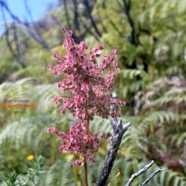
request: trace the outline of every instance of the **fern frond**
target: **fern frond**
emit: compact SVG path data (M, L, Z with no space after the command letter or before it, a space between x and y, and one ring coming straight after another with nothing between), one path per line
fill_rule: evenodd
M155 126L159 124L160 123L170 123L175 122L173 123L178 123L180 120L179 116L175 114L172 112L165 111L161 110L163 111L156 111L146 115L140 124L141 125L149 125L153 123L154 126L155 124Z

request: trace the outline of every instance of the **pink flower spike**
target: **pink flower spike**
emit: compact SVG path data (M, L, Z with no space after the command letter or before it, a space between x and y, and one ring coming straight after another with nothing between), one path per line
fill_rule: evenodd
M111 54L107 56L103 56L100 60L97 58L101 57L101 53L104 48L104 44L100 44L97 48L92 49L88 55L87 51L88 47L83 40L78 46L72 37L72 31L65 27L61 29L66 35L66 37L63 45L67 51L67 55L63 56L55 51L53 55L54 59L57 63L48 65L48 70L52 70L55 75L59 75L63 74L63 79L56 84L61 93L65 93L66 97L58 96L53 98L53 104L61 104L61 114L65 114L67 112L71 112L73 117L77 119L75 123L69 127L68 131L61 131L52 127L46 130L47 132L58 136L62 141L58 148L58 152L66 151L72 154L78 154L85 157L89 162L95 163L95 155L99 148L99 141L107 136L103 133L93 134L89 128L89 121L94 119L94 116L99 116L103 118L107 118L111 115L113 117L118 117L119 113L110 111L110 107L112 104L116 104L122 107L125 103L117 98L112 99L110 92L113 86L114 81L119 70L117 60L117 50L113 49ZM70 166L82 166L84 162L80 159L76 159Z

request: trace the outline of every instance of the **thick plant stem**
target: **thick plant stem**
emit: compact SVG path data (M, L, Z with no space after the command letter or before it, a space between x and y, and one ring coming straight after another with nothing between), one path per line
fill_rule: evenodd
M86 157L84 155L84 180L85 186L88 186L88 172L87 168Z

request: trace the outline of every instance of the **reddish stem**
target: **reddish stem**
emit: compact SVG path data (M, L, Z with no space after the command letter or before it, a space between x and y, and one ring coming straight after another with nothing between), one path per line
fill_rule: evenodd
M85 186L88 186L88 172L86 158L84 155L84 178ZM89 116L87 108L86 107L86 112L87 120L85 128L86 126L86 132L88 135L89 131Z
M87 166L86 157L84 155L84 180L85 186L88 186L88 171Z

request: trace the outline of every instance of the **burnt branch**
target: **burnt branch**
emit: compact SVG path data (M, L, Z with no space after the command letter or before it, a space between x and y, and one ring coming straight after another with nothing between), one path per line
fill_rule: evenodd
M138 39L139 35L137 33L134 22L132 18L130 13L131 11L131 0L123 0L123 1L125 12L126 15L131 28L131 36L130 40L131 44L135 45L133 46L138 46L140 44Z
M98 36L91 31L91 26L87 26L87 25L83 20L82 18L81 20L82 24L86 30L86 32L87 32L91 35L99 42L100 42L100 40Z
M6 43L9 50L13 57L19 62L19 57L14 50L11 43L12 43L9 36L10 34L10 29L13 29L14 29L14 25L10 26L12 27L10 28L9 27L6 22L6 18L5 13L1 5L0 9L1 8L2 17L4 22L4 24L6 31L4 33ZM3 37L4 36L0 37L3 38ZM0 2L1 4L1 0Z
M1 12L3 12L5 10L10 16L14 22L16 26L22 28L23 30L24 31L32 38L41 45L44 49L49 50L50 50L50 48L43 38L41 36L35 29L31 29L28 24L27 24L23 22L16 16L12 13L8 6L5 2L6 1L0 0L0 6L2 10ZM6 25L6 21L4 19L5 24L5 28L7 29Z
M109 20L110 24L111 24L121 38L125 38L124 37L123 33L119 30L114 22L110 19ZM109 16L108 17L109 19Z
M118 151L122 138L124 134L128 129L131 124L130 122L124 124L123 126L122 121L120 118L112 118L111 116L110 120L113 131L110 142L110 146L107 152L107 154L103 164L103 167L98 179L96 186L104 186L107 184L107 180L112 168ZM154 163L154 161L152 161L143 168L137 172L133 174L125 185L126 186L130 186L134 179L136 178L147 171ZM143 186L151 180L155 175L164 170L159 168L151 174L140 186ZM111 105L111 110L114 112L116 112L118 108L119 107L115 104ZM113 94L113 98L116 98L117 96L114 92Z
M107 182L107 180L113 166L117 153L118 152L121 141L124 134L128 129L131 124L132 123L125 123L123 126L122 121L122 120L118 118L112 118L111 116L110 121L113 129L113 133L112 133L110 146L107 152L106 158L105 158L102 170L98 179L96 186L105 186ZM113 112L117 111L118 107L117 105L113 105L112 104L111 109ZM113 94L113 97L117 97L117 95L115 94Z
M165 169L158 168L158 169L153 172L143 183L138 186L143 186L147 184L148 182L154 178L154 176L155 176L160 172L164 171Z
M20 47L19 41L18 40L18 36L17 29L14 23L13 24L13 40L15 44L17 53L17 55L16 53L17 59L20 65L24 68L27 66L25 65L23 57L21 48Z
M122 138L124 134L127 130L131 124L132 123L127 123L124 125L122 125L122 121L120 120L111 118L111 122L113 129L113 134L112 134L110 146L107 152L106 158L105 158L102 170L98 179L96 186L102 186L106 185L108 177L110 173L112 168L118 151Z
M51 50L47 43L38 35L34 29L32 29L24 24L20 23L15 24L21 29L22 29L23 32L32 38L36 41L45 49L49 51Z
M133 174L132 175L128 181L125 185L126 186L130 186L131 184L134 180L136 178L146 172L153 166L154 162L153 159L151 162L147 164L144 168L141 169L137 172ZM153 172L143 183L138 186L143 186L145 185L154 178L154 176L158 174L160 172L166 170L164 169L159 168Z
M86 6L88 16L95 31L99 37L101 37L101 33L99 31L93 18L91 14L91 9L89 3L89 1L87 0L85 0L83 1L85 6Z
M131 184L134 180L136 178L147 171L151 166L152 168L152 166L154 163L154 161L152 161L149 163L143 168L137 172L133 174L132 175L128 181L125 185L126 186L130 186Z
M28 5L28 4L27 0L24 0L24 5L28 15L30 18L31 22L33 22L33 19L31 11Z
M80 29L78 19L79 16L78 11L78 4L77 0L73 0L74 8L74 12L73 10L74 14L74 19L73 17L74 21L73 20L74 24L75 29L79 30Z
M38 36L39 35L41 38L41 33L37 25L38 24L34 24L34 21L30 8L29 8L27 0L24 0L24 5L28 15L30 18L30 20L34 29Z
M67 25L70 29L71 25L70 22L70 18L68 10L67 1L65 0L63 1L64 5L65 17L66 19Z

